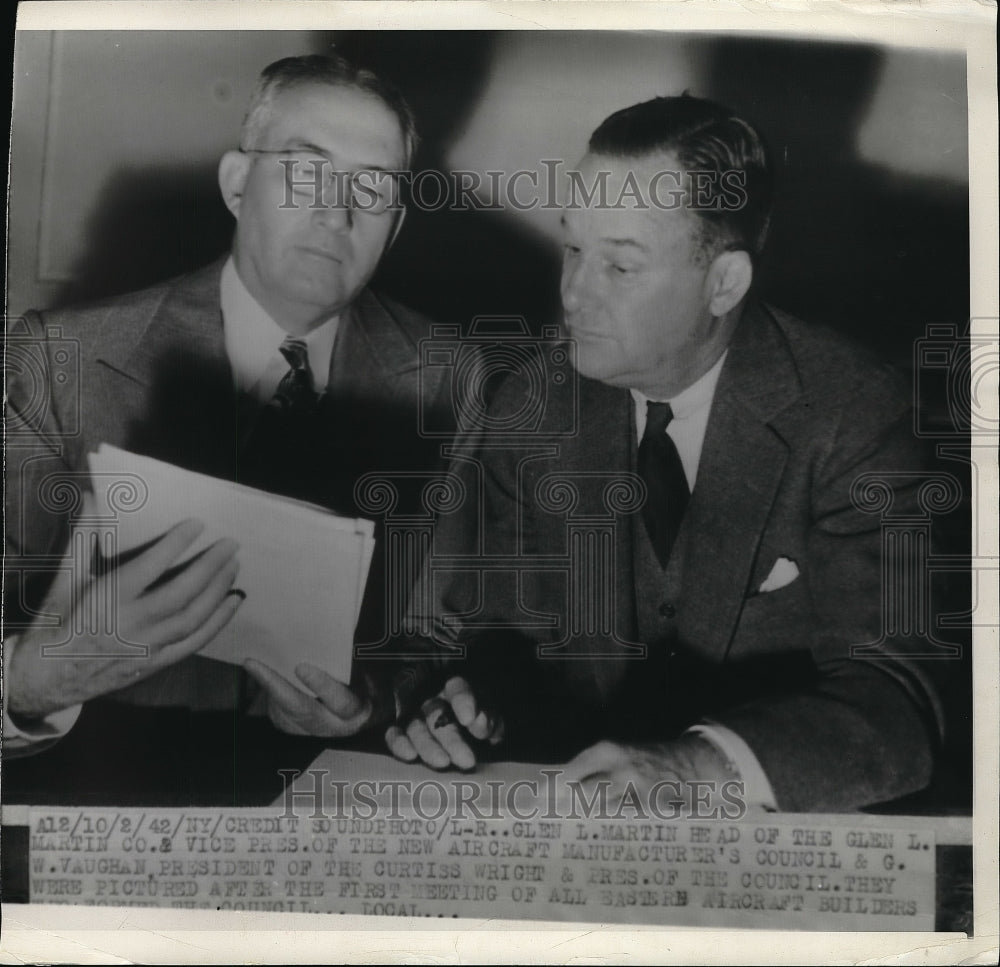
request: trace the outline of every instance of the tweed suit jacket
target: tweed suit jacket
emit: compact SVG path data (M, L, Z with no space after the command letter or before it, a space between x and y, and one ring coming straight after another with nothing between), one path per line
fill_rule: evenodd
M552 762L604 737L646 742L670 738L698 720L716 721L739 734L757 755L784 810L838 810L894 798L927 785L942 724L936 679L943 663L912 657L928 650L924 640L883 636L881 518L856 507L851 488L863 474L883 474L894 492L894 514L913 507L924 456L913 440L909 397L898 378L838 336L759 305L750 305L737 328L716 389L693 493L666 570L654 559L634 497L637 445L631 393L584 378L547 387L545 427L525 446L505 446L483 432L464 438L452 469L466 479L464 509L440 520L428 569L437 565L433 646L448 674L464 673L505 718L517 754ZM525 412L526 385L511 377L494 397L492 427ZM780 559L795 563L797 578L772 592L761 587Z
M205 268L149 289L80 308L28 314L13 324L8 335L8 428L7 476L8 630L31 621L44 597L54 562L63 552L72 502L60 501L60 482L75 478L86 486L88 453L104 442L217 477L239 480L238 405L224 345L220 300L221 260ZM444 372L420 373L418 341L430 333L430 321L366 289L341 318L323 410L323 433L316 443L322 490L301 494L343 514L358 515L353 488L363 473L437 470L441 439L424 440L417 425L421 409L444 427L452 420L449 383ZM245 700L246 679L240 669L195 656L115 695L139 704L180 705L195 709L231 708ZM380 576L385 563L376 551L358 634L378 639L384 607Z

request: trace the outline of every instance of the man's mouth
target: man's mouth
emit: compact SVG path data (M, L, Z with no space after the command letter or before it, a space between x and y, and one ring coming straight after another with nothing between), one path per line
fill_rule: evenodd
M609 338L607 334L595 329L589 329L585 326L579 325L575 323L570 323L564 320L563 326L566 333L570 338L591 339L607 340Z
M306 254L315 257L338 263L342 262L343 258L338 254L322 248L311 246L303 246L300 250Z

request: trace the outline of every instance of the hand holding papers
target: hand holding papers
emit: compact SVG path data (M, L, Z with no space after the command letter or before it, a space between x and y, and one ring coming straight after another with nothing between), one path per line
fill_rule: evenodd
M104 444L88 458L99 515L114 514L116 552L128 552L154 539L182 519L196 515L207 524L190 551L193 556L221 537L240 542L238 587L247 597L234 620L199 654L238 665L252 657L296 684L295 666L306 661L345 683L350 680L353 637L374 546L372 521L339 518L325 509L189 471ZM136 500L124 508L115 505L115 487L126 479L139 488Z

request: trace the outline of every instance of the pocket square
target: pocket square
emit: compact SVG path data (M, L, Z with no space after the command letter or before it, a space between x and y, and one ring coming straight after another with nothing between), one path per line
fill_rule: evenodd
M760 585L757 593L766 593L775 591L792 583L799 576L799 570L795 562L785 557L779 557L768 576Z

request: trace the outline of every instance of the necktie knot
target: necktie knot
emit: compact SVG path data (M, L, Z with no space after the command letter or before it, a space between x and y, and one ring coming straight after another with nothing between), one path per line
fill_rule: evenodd
M304 340L291 336L287 336L278 349L294 371L308 370L308 349Z
M290 368L280 382L269 406L280 409L306 410L316 402L317 395L314 388L313 379L308 359L308 347L303 339L287 335L278 350L288 363Z
M659 444L663 443L667 428L674 417L670 403L647 401L647 420L643 437Z

